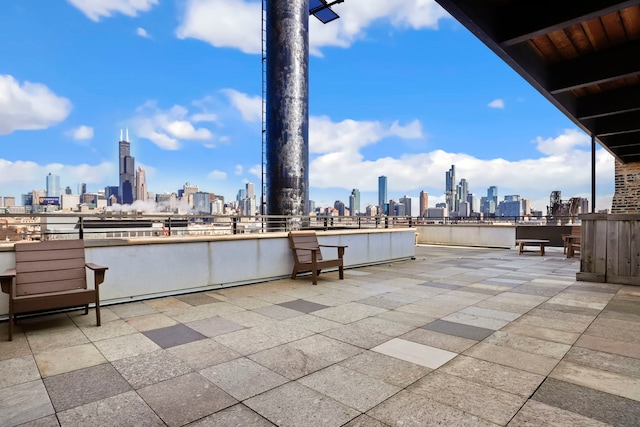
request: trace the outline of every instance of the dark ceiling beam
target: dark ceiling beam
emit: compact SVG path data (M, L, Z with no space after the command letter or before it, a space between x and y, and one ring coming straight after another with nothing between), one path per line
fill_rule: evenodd
M622 133L636 132L640 132L640 111L634 111L634 112L602 117L590 120L588 124L596 136L609 136Z
M640 86L633 86L615 90L581 97L577 99L576 112L577 119L583 120L640 110Z
M550 67L551 78L548 84L548 89L552 94L556 94L588 86L605 83L632 76L640 75L640 41L635 41L616 48L579 57Z
M503 27L497 29L497 39L500 44L505 47L511 46L539 36L612 13L638 4L637 0L618 1L602 0L593 0L589 1L581 0L568 1L564 0L529 0L514 2L500 11L501 21L505 23Z
M626 133L624 134L613 135L605 137L599 137L600 143L609 147L612 151L618 147L622 147L636 145L640 145L640 133Z

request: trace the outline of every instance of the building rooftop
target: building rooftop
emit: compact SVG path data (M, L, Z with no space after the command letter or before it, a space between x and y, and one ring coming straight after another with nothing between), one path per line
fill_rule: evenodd
M21 320L14 341L6 342L7 323L0 324L0 425L78 426L127 425L265 426L502 425L637 425L640 415L640 287L574 281L580 260L565 258L561 249L550 248L545 256L507 250L419 246L415 260L347 270L343 282L332 272L322 274L317 287L304 277L102 307L102 327L95 327L95 316L79 311Z

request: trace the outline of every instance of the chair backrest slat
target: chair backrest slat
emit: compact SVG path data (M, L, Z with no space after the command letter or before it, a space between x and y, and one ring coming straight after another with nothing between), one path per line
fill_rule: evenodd
M319 249L319 245L316 233L313 231L295 231L289 233L290 248L299 247L313 249ZM294 250L294 253L297 263L310 263L312 260L312 255L310 250ZM322 260L322 256L321 251L317 251L317 261Z

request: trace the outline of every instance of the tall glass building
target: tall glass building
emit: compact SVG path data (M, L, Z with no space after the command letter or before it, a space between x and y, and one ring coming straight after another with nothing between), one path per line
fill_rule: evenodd
M380 176L378 179L378 204L381 213L387 213L385 207L386 201L388 200L387 193L387 176Z

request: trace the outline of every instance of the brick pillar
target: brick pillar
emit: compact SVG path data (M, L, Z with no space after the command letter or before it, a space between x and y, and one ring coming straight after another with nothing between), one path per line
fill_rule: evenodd
M615 159L615 190L612 203L612 213L640 213L640 162L637 162L624 164Z

